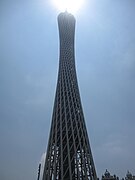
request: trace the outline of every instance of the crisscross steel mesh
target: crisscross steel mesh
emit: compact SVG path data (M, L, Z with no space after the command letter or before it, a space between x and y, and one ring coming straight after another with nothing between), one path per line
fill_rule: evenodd
M60 43L60 50L59 69L55 100L54 105L50 135L48 145L44 170L43 176L43 180L96 180L97 178L94 164L91 151L84 119L83 111L82 109L78 86L75 66L74 47L75 22L74 16L66 12L62 13L58 16L58 20Z

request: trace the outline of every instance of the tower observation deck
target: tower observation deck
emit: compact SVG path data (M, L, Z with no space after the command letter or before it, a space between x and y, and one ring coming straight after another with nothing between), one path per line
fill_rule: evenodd
M60 44L59 69L56 91L54 106L53 110L52 121L49 139L44 169L43 176L43 180L97 180L97 177L93 159L90 146L87 132L83 113L79 91L77 80L75 65L74 43L75 29L75 19L73 15L67 12L58 14L58 21Z

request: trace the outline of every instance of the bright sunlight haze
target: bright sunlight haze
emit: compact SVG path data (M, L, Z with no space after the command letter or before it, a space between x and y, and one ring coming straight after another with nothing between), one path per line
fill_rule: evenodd
M52 0L54 5L55 6L62 12L67 10L68 12L74 14L80 9L84 2L84 0Z

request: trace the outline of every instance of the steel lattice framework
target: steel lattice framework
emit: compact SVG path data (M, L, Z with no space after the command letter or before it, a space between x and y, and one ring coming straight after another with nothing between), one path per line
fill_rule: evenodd
M51 128L45 164L43 176L43 180L97 180L96 172L91 151L87 132L81 103L78 86L75 66L74 47L75 22L75 17L67 12L59 13L58 20L59 31L60 43L60 50L59 69L55 100L54 105L52 120Z

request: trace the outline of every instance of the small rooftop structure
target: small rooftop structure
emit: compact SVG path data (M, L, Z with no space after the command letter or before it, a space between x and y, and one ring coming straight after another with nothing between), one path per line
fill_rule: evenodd
M126 180L135 180L135 175L134 177L130 171L127 171L127 173L125 179Z
M104 174L103 176L102 174L102 180L119 180L118 176L117 178L116 175L112 175L114 176L110 175L110 172L106 169L105 173Z

